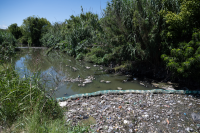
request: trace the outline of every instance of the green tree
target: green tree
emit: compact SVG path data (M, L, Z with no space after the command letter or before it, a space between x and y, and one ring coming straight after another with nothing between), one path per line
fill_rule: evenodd
M49 47L54 47L54 45L56 49L57 48L56 45L58 43L64 40L65 40L65 33L64 29L66 24L64 23L59 23L57 22L52 25L48 27L46 27L46 30L45 28L42 35L42 39L41 37L40 41L42 45L42 46Z
M199 18L200 12L200 1L198 0L176 0L179 6L178 10L176 11L172 10L168 7L161 11L161 12L164 16L164 18L167 24L166 35L167 39L168 38L167 42L171 45L171 48L174 48L178 46L179 42L184 42L184 41L188 42L192 39L192 35L195 31L196 33L200 27L200 16ZM165 2L168 0L164 0Z
M161 62L160 58L161 54L164 49L162 43L162 30L165 29L165 22L162 15L161 16L160 11L165 5L159 0L134 0L136 1L128 0L113 0L108 3L106 10L104 10L104 16L101 21L101 25L102 25L104 30L107 37L105 38L108 45L114 47L112 50L113 56L120 62L124 60L145 61L157 65ZM119 49L120 51L116 50ZM113 52L118 51L115 53Z
M178 12L168 11L164 10L164 17L168 26L166 30L167 32L166 34L167 40L170 45L169 46L170 53L166 54L163 54L162 57L166 63L167 67L175 74L180 77L186 77L194 79L199 79L200 74L198 70L199 70L200 66L200 16L199 18L200 12L200 1L198 0L180 0L180 12L176 13Z
M22 29L23 36L24 36L29 39L26 41L29 42L35 46L41 46L40 41L39 41L41 38L43 33L46 31L47 27L51 25L49 21L45 18L41 18L33 16L31 16L23 20L23 22L22 26L21 26L23 30Z
M20 27L17 27L19 26L15 23L13 24L12 24L8 27L9 31L13 34L16 39L20 39L18 38L22 37L22 33Z
M199 79L200 73L199 71L200 67L200 32L193 34L192 39L189 43L183 43L185 42L179 43L179 44L178 48L172 48L170 56L163 54L162 57L166 63L168 68L175 74L180 77L189 77L195 79Z
M85 54L88 52L88 48L92 46L95 41L97 35L99 31L101 31L100 23L99 22L98 15L93 13L89 12L84 13L82 7L82 13L78 16L70 16L70 19L66 20L65 32L66 36L65 42L63 46L64 50L69 54L73 56L80 56L81 54Z

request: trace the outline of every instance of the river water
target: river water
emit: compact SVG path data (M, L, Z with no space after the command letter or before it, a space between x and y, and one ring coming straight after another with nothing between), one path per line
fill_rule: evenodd
M15 62L15 69L20 73L21 77L35 73L39 72L42 80L47 90L56 90L54 94L55 97L62 97L69 96L75 94L85 93L89 93L102 90L116 90L120 87L124 90L132 89L137 90L149 90L154 89L151 84L141 81L137 80L137 77L133 77L129 75L121 75L117 73L111 74L105 74L106 67L82 61L76 60L72 57L71 57L66 54L59 51L53 51L46 55L45 54L48 49L39 49L31 48L29 49L21 49L18 53ZM81 82L67 82L66 79L74 79L79 77L79 79L85 79L89 76L96 78L90 83L80 87L77 85ZM110 83L100 82L102 80L107 81L111 81ZM77 71L74 71L73 67L77 69Z

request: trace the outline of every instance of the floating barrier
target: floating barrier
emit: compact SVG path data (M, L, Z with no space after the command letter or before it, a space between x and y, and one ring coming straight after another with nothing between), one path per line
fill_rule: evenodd
M91 93L77 94L66 97L56 98L57 101L64 101L68 99L74 99L84 97L96 96L100 95L109 94L119 94L134 93L139 93L137 94L144 93L153 93L157 94L155 93L168 94L200 94L200 91L196 91L182 90L168 90L158 89L155 89L151 90L107 90L99 91Z

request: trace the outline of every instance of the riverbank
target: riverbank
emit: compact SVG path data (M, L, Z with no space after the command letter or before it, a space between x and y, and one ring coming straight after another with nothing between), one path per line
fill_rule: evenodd
M69 99L64 102L65 106L68 110L65 114L67 123L71 121L72 125L82 124L88 124L89 122L91 128L96 132L174 132L172 133L179 132L183 133L188 132L200 132L200 95L174 94L155 94L147 93L141 94L129 93L127 94L105 94L100 96Z

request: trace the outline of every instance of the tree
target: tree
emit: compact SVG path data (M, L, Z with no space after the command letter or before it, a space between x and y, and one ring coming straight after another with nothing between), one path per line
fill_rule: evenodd
M41 38L42 34L46 28L47 27L51 25L49 21L45 18L41 18L33 16L31 16L23 20L23 22L22 26L21 26L23 30L22 31L23 35L27 37L28 39L27 41L35 46L41 46L40 41L39 41Z
M162 57L167 64L167 67L171 69L170 70L180 77L189 77L195 79L199 79L200 74L199 70L200 68L200 32L198 32L193 34L192 39L189 43L183 43L185 42L179 43L179 44L178 48L172 48L170 56L163 54Z
M174 48L178 46L179 42L184 42L184 41L188 42L192 39L192 35L195 31L196 33L200 27L200 16L199 18L200 12L200 1L198 0L177 0L178 3L180 3L179 12L177 12L170 10L163 10L164 18L168 26L167 29L167 33L166 35L168 39L167 41L172 45L172 49L174 46Z
M16 39L20 39L18 38L22 37L22 33L20 27L17 27L19 26L15 23L13 24L12 24L8 27L9 31L13 34Z
M178 13L170 11L164 12L166 13L164 17L168 26L167 33L166 35L168 39L168 42L172 45L168 48L171 50L170 54L163 54L162 57L164 61L165 61L167 66L172 72L178 76L189 77L193 79L199 79L200 73L199 74L200 64L200 16L199 18L200 12L200 1L198 0L179 0L181 1L180 12Z

